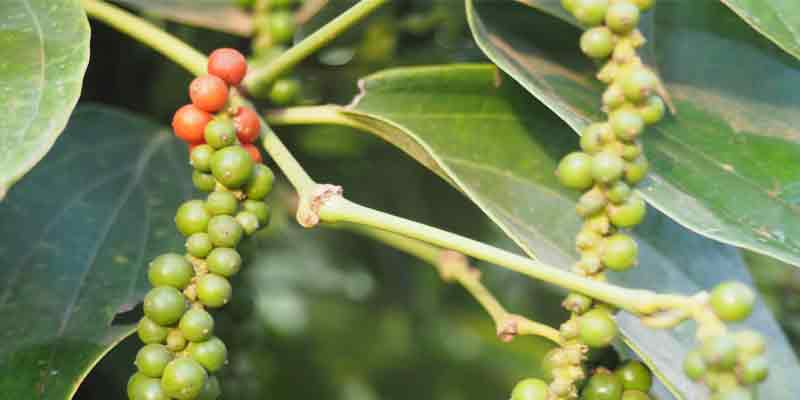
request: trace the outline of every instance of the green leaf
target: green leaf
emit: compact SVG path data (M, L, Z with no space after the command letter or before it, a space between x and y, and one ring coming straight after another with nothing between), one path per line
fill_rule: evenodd
M0 3L0 90L0 113L4 116L0 120L0 201L4 197L9 188L33 167L48 151L64 128L80 94L84 74L88 65L90 32L87 18L77 0L60 1L36 0L5 0Z
M185 24L219 31L241 36L250 36L253 31L253 20L250 15L237 5L237 0L118 0L119 2L135 8L151 15Z
M720 0L756 30L796 58L800 58L800 3L794 1L772 0Z
M492 66L478 65L400 69L378 73L359 82L362 92L349 107L327 106L299 112L318 122L345 125L367 130L390 142L441 176L469 197L526 252L547 263L567 268L575 262L574 237L581 223L574 210L577 193L561 188L553 174L558 158L578 147L577 139L562 122L515 83ZM613 275L611 279L631 286L690 294L731 276L748 280L747 271L735 249L704 238L674 223L654 209L650 209L650 215L643 226L637 229L640 248L640 267L633 272ZM693 329L687 324L674 331L649 332L635 320L621 315L620 320L629 345L642 356L681 399L703 399L701 389L682 375L682 355L693 347ZM768 382L760 390L764 398L800 396L800 383L793 379L800 371L792 350L776 323L760 303L757 315L747 323L769 336L771 360L776 367ZM273 123L303 123L301 116L294 120L287 113L272 115Z
M5 264L0 281L0 320L4 321L0 334L0 390L7 399L68 399L98 360L132 330L133 324L112 324L115 314L132 309L139 302L147 287L146 268L148 260L162 252L182 249L182 244L172 222L175 208L192 193L185 147L178 144L167 129L123 112L94 106L79 108L72 117L64 135L45 159L0 205L0 252ZM109 388L109 398L121 398L124 388Z
M800 267L800 212L798 192L800 185L800 143L800 115L796 111L800 103L796 83L800 81L800 62L781 51L748 27L734 14L716 1L693 2L690 8L685 3L661 1L654 14L649 12L642 30L653 43L653 55L678 113L648 130L644 136L645 151L653 170L652 178L642 185L641 191L651 204L681 224L707 237L769 255ZM601 84L593 77L597 70L578 50L579 30L518 3L468 1L468 15L475 39L489 57L577 131L590 122L604 117L600 109Z

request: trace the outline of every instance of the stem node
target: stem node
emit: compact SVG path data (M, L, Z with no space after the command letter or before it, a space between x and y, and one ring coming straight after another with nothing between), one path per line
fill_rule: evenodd
M303 196L298 207L296 217L299 224L306 228L311 228L317 226L320 221L320 217L319 213L322 206L332 198L341 197L344 189L340 186L329 184L318 184L312 190L309 196Z

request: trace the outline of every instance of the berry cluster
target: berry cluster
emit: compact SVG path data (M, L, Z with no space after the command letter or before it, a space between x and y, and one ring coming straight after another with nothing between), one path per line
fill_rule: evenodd
M584 384L580 398L584 400L650 400L652 396L648 394L652 386L652 375L648 368L638 361L629 361L613 371L603 368L596 368L592 375ZM562 398L565 396L554 393L553 386L540 379L530 378L519 382L512 391L511 400L546 400ZM550 378L567 368L576 368L570 365L569 351L564 352L554 348L545 358L545 370ZM584 375L581 369L578 380L583 380Z
M218 308L228 303L233 289L228 279L241 269L242 259L236 248L243 236L251 234L268 223L271 208L263 201L272 188L273 172L261 162L260 152L252 143L260 134L260 121L253 110L243 107L235 109L228 107L229 85L237 85L243 78L247 68L244 57L233 49L218 49L209 57L208 74L193 80L189 90L192 103L176 111L173 123L175 134L190 143L194 185L201 191L211 192L205 200L189 200L178 208L175 219L178 230L186 237L186 254L167 253L156 257L149 265L148 278L153 287L144 299L144 316L138 324L138 335L144 344L136 356L135 364L138 370L128 382L128 398L132 400L213 400L220 396L219 383L214 375L227 361L227 349L224 343L214 335L214 319L206 308Z

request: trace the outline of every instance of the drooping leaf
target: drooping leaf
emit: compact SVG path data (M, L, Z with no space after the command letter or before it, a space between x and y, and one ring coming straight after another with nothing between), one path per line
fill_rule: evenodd
M5 262L0 283L0 320L4 321L0 334L0 393L7 399L70 399L95 362L132 330L132 324L111 325L116 313L132 309L147 288L146 265L151 258L163 252L180 250L182 246L173 223L174 212L180 201L190 195L191 187L185 149L162 127L123 112L100 107L81 107L73 115L64 134L45 159L0 205L0 254ZM109 388L109 398L122 398L124 388Z
M720 0L755 29L771 40L777 45L795 57L800 59L800 3L792 1L772 0Z
M545 262L567 268L576 260L574 237L581 224L574 210L576 193L560 188L553 174L558 159L578 146L577 139L565 124L515 83L492 66L478 65L400 69L376 74L360 82L362 91L351 106L315 108L315 121L351 126L372 132L401 149L466 194L525 251ZM650 209L650 215L642 227L637 229L640 246L640 267L631 273L613 274L611 280L634 287L650 288L661 292L694 293L730 276L748 281L747 271L735 249L704 238L674 223L654 209ZM646 361L679 398L690 399L702 398L702 389L683 376L681 368L682 356L694 346L693 331L688 323L673 331L651 332L639 324L637 319L621 315L620 321L630 347ZM757 314L747 324L769 335L771 360L778 368L761 390L763 398L773 398L778 393L800 395L800 384L790 377L800 369L788 343L775 322L760 303Z
M681 224L705 236L775 257L800 267L800 210L796 188L800 187L800 151L800 115L795 111L800 103L800 62L781 51L751 29L721 4L711 1L686 3L662 1L646 19L642 30L652 42L656 64L677 109L677 114L648 129L644 136L645 151L652 168L652 178L643 184L641 191L651 204ZM475 39L487 55L531 93L553 110L577 132L590 121L603 118L600 108L601 84L593 77L597 70L577 49L579 31L570 25L537 12L534 8L512 2L468 1L468 16ZM535 6L553 6L553 2L530 2Z
M0 111L3 116L0 120L0 201L12 185L20 179L46 154L64 128L80 94L83 79L89 59L89 43L90 35L88 22L78 0L59 1L35 0L5 0L0 3Z
M236 0L119 0L119 2L130 6L147 13L162 18L194 26L216 30L240 36L249 36L253 30L253 20L251 16L238 6Z

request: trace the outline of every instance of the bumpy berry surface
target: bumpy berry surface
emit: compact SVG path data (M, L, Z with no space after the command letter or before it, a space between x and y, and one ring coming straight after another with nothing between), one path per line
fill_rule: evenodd
M206 125L211 121L212 117L210 114L190 104L184 106L177 110L173 117L172 126L175 133L178 137L189 143L201 143L204 139L203 135Z
M607 183L613 182L622 176L624 169L624 161L617 155L609 151L602 151L594 156L592 159L591 168L591 174L594 179L600 182Z
M228 48L222 48L214 51L210 54L208 62L208 73L222 79L230 85L238 85L243 79L247 71L247 65L245 57L241 53L234 49Z
M210 146L215 149L220 149L235 144L237 139L235 126L233 121L226 116L214 118L206 127L204 131L204 141Z
M213 75L205 75L194 79L189 86L189 94L193 105L202 110L210 113L214 113L220 111L224 107L227 102L228 96L228 85L220 78Z
M244 233L249 235L253 233L258 230L260 226L258 218L254 213L247 211L240 211L235 217L237 221L243 229Z
M656 75L646 67L639 67L633 69L626 74L621 82L624 93L628 100L635 103L641 102L649 97L655 90L658 84L658 79Z
M622 140L631 141L636 139L640 135L644 128L644 121L640 113L636 109L621 108L610 115L610 124L615 135Z
M184 357L180 357L169 363L164 370L161 380L161 385L164 390L169 396L179 400L193 400L197 398L202 391L208 378L206 370L197 362L190 358Z
M208 224L208 234L213 244L217 247L228 247L232 248L237 246L243 235L243 229L236 219L227 215L219 215L212 218L211 219Z

